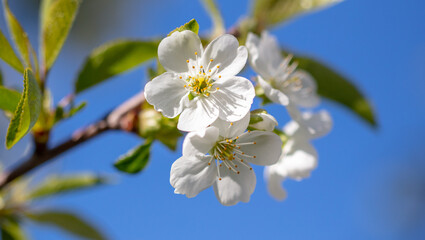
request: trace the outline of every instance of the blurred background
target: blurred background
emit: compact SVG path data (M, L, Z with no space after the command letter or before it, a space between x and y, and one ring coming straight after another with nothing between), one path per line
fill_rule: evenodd
M91 171L113 177L113 184L55 198L37 205L40 210L43 206L67 208L80 213L104 231L110 239L260 239L425 239L425 11L425 2L420 0L347 0L331 8L298 17L271 30L278 38L281 45L295 52L307 54L322 60L352 80L368 97L375 107L378 124L376 129L371 128L361 119L337 104L324 100L319 108L325 108L333 115L334 127L331 134L314 142L319 154L319 165L310 178L300 182L288 181L284 183L290 196L283 202L277 202L268 195L263 178L262 168L256 167L257 186L250 203L229 207L220 206L211 188L192 199L174 194L168 178L171 165L181 154L180 150L174 153L158 143L154 145L152 158L147 169L133 177L116 171L112 164L119 156L142 141L139 137L120 132L108 132L67 153L36 171L37 177L50 172L63 173ZM143 38L160 37L193 18L199 22L201 34L211 28L211 22L202 5L197 0L162 0L158 1L136 0L86 0L82 4L74 26L59 58L48 79L56 103L71 91L81 65L93 48L116 38ZM142 89L147 80L147 66L114 78L79 95L77 101L88 100L88 106L71 120L60 123L53 133L52 143L56 144L67 139L75 129L93 122ZM10 0L11 8L28 33L34 46L38 41L38 1L30 0ZM251 1L238 0L228 1L218 0L227 28L235 24L251 7ZM33 239L75 239L55 229L26 223L26 229ZM24 141L9 153L1 142L0 159L4 165L12 164L31 148ZM19 87L23 78L1 62L5 85ZM269 106L265 108L276 117L282 127L289 119L283 106ZM8 120L0 115L0 136L3 141ZM0 28L6 30L3 15L0 19ZM242 74L249 79L255 73L247 71Z

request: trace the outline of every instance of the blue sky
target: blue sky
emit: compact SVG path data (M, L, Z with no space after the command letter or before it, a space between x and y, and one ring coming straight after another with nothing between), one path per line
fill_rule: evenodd
M299 17L272 30L282 45L296 52L309 54L321 59L351 79L368 97L376 109L379 128L374 130L348 111L335 103L324 100L320 107L329 110L334 120L334 128L329 135L314 142L319 154L319 165L310 178L301 182L290 181L284 182L290 196L283 202L276 202L267 193L262 175L262 168L256 168L257 186L250 203L229 207L220 206L210 188L193 199L174 194L169 182L170 165L180 156L180 152L171 152L158 143L154 145L151 162L145 172L134 176L119 174L112 165L116 158L142 141L134 136L118 132L109 132L62 156L39 172L70 173L84 171L93 171L113 177L115 184L56 198L41 203L38 207L54 207L75 210L96 223L113 239L219 239L272 239L423 239L425 232L424 196L425 182L422 176L424 171L425 101L425 2L418 0L348 0L332 8ZM163 35L194 17L199 22L202 34L211 27L210 21L201 5L196 1L135 1L90 0L83 4L79 17L49 79L56 103L71 90L79 68L91 49L109 40L120 38L144 38ZM146 81L144 67L115 78L97 88L84 92L77 99L89 101L88 107L74 119L60 124L53 134L52 142L57 143L65 139L78 127L92 122L126 99L142 89ZM219 4L228 28L249 11L249 4L243 0L228 1L220 0ZM37 41L34 20L37 16L33 5L24 5L29 1L17 0L12 6L30 34L33 42ZM27 224L29 232L36 239L74 239L50 228ZM274 114L282 127L288 120L286 110L279 106L269 106L267 110ZM21 78L1 63L8 85L18 85ZM251 77L253 72L246 72L245 77ZM4 29L4 21L0 20L0 27Z

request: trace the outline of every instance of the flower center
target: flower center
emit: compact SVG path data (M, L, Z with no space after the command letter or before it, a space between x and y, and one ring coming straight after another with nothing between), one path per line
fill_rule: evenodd
M250 171L253 168L247 164L245 160L247 159L253 159L257 156L247 154L241 150L241 146L245 145L249 145L256 144L256 142L238 143L239 136L234 138L230 139L222 138L222 140L216 142L215 146L210 150L211 158L208 164L209 166L212 160L216 159L217 167L218 179L221 181L220 168L225 167L227 168L236 174L240 174L239 170L240 166L248 168Z
M217 79L221 78L221 75L217 75L220 66L214 64L214 60L210 59L207 66L202 65L202 59L197 58L199 53L195 52L195 60L191 59L186 61L188 65L188 72L184 79L188 82L184 87L191 92L192 97L201 96L208 97L211 93L219 90L219 88L214 88L213 85ZM180 78L182 79L182 75Z

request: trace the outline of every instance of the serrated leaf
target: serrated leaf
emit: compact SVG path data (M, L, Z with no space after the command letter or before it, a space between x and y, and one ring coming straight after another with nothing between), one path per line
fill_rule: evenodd
M20 73L23 73L24 69L24 68L20 60L17 56L15 52L9 42L4 35L0 29L0 58Z
M298 68L303 69L311 74L317 82L318 88L318 94L336 102L342 104L373 126L377 125L375 118L373 109L370 103L356 86L351 83L348 79L336 71L322 63L312 58L306 57L298 56L293 59L298 62Z
M35 222L40 224L44 224L56 227L60 229L76 236L88 239L99 240L105 239L102 233L94 226L90 223L79 216L73 213L60 210L47 210L40 212L36 212L26 213L26 217L31 220Z
M169 36L173 33L177 31L179 32L187 30L193 31L194 33L198 34L199 30L199 26L196 20L194 19L191 20L183 25L177 28L170 32L167 36Z
M256 0L253 5L252 14L257 20L259 24L267 26L277 24L285 21L297 15L307 12L320 9L342 1L343 0Z
M80 72L75 87L77 93L78 93L104 81L109 78L127 71L138 66L147 61L156 57L157 53L158 41L148 41L126 40L120 40L108 43L94 50L86 60L83 68Z
M6 137L6 147L9 149L14 145L24 136L30 131L37 121L40 113L41 107L41 92L34 75L30 69L26 69L24 73L24 89L21 96L13 117L10 122Z
M91 174L77 174L79 175L63 176L54 176L47 178L44 182L39 185L27 195L27 199L36 199L54 195L56 195L78 190L84 189L96 186L105 183L106 179L102 177Z
M7 219L3 219L1 223L1 239L4 240L26 240L27 238L25 235L25 234L21 227L20 227L18 222L9 218Z
M139 172L145 168L149 160L150 154L150 148L152 143L149 139L145 143L131 150L126 154L120 157L116 163L113 165L119 170L127 173L134 174Z
M3 0L3 7L7 25L13 41L21 57L24 62L25 67L31 67L31 56L33 49L31 45L28 37L26 33L17 19L10 10L7 0Z
M14 112L19 102L21 94L18 92L14 90L6 88L2 86L0 86L0 109L3 110L10 112Z
M213 28L214 30L212 34L213 37L217 37L225 33L225 27L224 22L218 7L215 0L202 0L203 3L212 20L213 24Z
M48 69L52 66L60 52L65 41L68 35L74 21L80 4L80 0L56 0L54 1L49 1L44 5L42 10L44 14L41 19L41 30L42 34L41 47L41 51L45 68Z

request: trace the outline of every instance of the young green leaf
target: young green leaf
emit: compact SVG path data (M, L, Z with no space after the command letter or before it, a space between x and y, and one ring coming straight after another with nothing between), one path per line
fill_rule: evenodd
M35 124L39 116L41 108L41 92L34 75L32 71L27 68L24 73L24 89L9 126L6 137L6 147L9 149L14 145L24 136L30 131Z
M307 57L298 56L293 58L298 64L298 68L305 70L311 74L317 82L319 95L344 105L345 106L372 125L372 126L376 126L376 122L372 106L358 88L354 85L346 78L321 62Z
M50 69L59 54L71 28L74 21L80 4L80 0L56 0L53 2L51 1L45 4L43 11L44 11L41 22L41 30L42 34L41 47L41 51L43 58L43 62L46 69Z
M78 93L104 81L109 78L127 71L138 66L147 61L156 57L157 53L158 41L147 41L125 40L120 40L118 41L110 42L94 50L87 59L82 70L81 71L76 82L75 90Z
M27 238L24 232L17 221L13 219L8 218L4 218L1 223L1 239L4 240L26 240Z
M296 0L256 0L253 5L252 14L257 21L261 25L268 26L277 24L285 21L295 16L306 12L320 9L342 1L343 0L302 0L304 1Z
M41 212L27 212L26 215L27 218L35 222L40 224L44 224L56 227L68 233L76 236L82 238L97 240L101 240L105 239L102 233L94 226L90 223L79 216L73 213L69 212L54 210L46 210Z
M9 42L4 35L0 29L0 58L2 59L13 68L20 73L24 73L24 68L22 64Z
M6 88L2 86L0 86L0 109L3 110L10 112L14 112L19 102L20 98L20 93L14 90Z
M180 32L185 30L189 30L194 32L194 33L198 34L199 30L199 26L196 20L194 19L191 20L183 25L177 28L170 32L167 36L169 36L173 33L177 31Z
M74 107L72 107L68 113L68 116L66 117L71 117L78 113L79 112L86 107L87 104L88 103L84 101L82 102L78 105Z
M120 157L118 160L114 165L118 170L122 171L127 173L134 174L139 172L145 168L149 160L150 154L150 149L152 142L149 140L145 140L147 141L143 144L131 150L126 154Z
M212 36L217 37L225 33L225 28L222 16L216 3L215 0L202 0L203 3L212 20L213 24L214 31L212 35Z
M84 189L100 185L105 183L107 179L91 174L77 174L79 175L63 176L55 176L47 178L44 182L39 185L27 195L27 199L36 199L45 197L55 195L61 194L77 190Z
M52 3L53 3L57 0L41 0L40 5L39 11L40 23L40 28L41 30L43 25L44 27L47 16L48 9L51 7Z
M20 54L22 59L24 62L25 67L31 67L31 54L33 54L33 50L26 32L24 30L19 22L10 10L7 0L3 0L3 4L4 12L8 28L17 49ZM36 61L36 57L33 57L34 61Z

